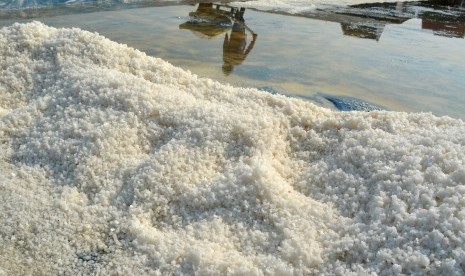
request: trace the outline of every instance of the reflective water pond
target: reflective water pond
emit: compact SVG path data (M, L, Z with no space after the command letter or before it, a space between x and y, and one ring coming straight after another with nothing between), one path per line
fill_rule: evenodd
M419 2L363 5L344 8L334 7L299 15L290 15L260 12L250 9L213 4L190 4L162 6L146 3L142 6L84 6L6 11L0 12L0 26L6 26L18 21L38 20L55 27L76 27L97 32L112 40L134 47L151 55L159 57L199 75L235 85L254 87L277 93L304 98L333 109L340 108L336 103L341 99L355 99L370 103L372 107L398 111L423 111L465 119L465 98L463 94L465 83L465 12L461 6L464 1L456 0L445 5L429 2Z

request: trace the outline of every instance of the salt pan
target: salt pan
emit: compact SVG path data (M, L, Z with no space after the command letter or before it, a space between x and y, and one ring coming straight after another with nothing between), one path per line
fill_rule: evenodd
M404 273L461 275L465 268L465 126L462 121L428 114L386 112L333 112L304 101L246 88L238 88L201 78L161 60L80 29L57 29L35 22L0 29L0 111L0 265L2 273L9 275L22 274L194 274L287 275L368 273L377 274L395 274Z

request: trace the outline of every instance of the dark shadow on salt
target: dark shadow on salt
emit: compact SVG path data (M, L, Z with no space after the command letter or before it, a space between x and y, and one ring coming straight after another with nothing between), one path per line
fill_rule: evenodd
M258 90L259 88L259 90L267 92L271 94L276 95L280 94L282 95L286 94L285 91L279 90L279 89L272 86L260 86L262 87L257 87Z
M374 111L385 110L387 109L379 105L367 102L357 98L340 96L321 95L322 97L333 104L338 110L343 111Z

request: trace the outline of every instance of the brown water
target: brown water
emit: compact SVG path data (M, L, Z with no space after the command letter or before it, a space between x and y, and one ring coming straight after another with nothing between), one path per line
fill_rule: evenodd
M398 20L375 20L366 24L356 24L359 18L345 14L292 16L245 10L243 21L236 19L236 23L242 23L233 28L234 20L226 21L223 15L207 10L198 12L198 5L177 5L173 6L107 10L95 12L86 11L37 13L32 18L56 27L77 27L102 34L112 40L134 47L151 55L159 57L199 75L235 85L261 88L269 91L307 98L321 105L333 108L331 103L325 100L324 96L349 96L380 105L389 110L404 111L423 111L465 119L465 98L463 94L465 85L465 24L456 18L444 20L433 16ZM3 16L0 25L5 26L17 21L23 22L32 20ZM417 7L421 12L431 8ZM225 14L230 9L221 7Z

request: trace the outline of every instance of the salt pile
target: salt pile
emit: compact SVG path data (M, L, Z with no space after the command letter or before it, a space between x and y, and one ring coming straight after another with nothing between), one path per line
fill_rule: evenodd
M94 3L117 4L126 3L141 2L145 0L4 0L0 2L0 10L3 9L7 10L10 9L19 9L40 8L53 6L68 5L74 5Z
M49 274L125 274L271 275L344 274L352 273L393 274L403 273L460 275L465 272L465 126L462 121L428 114L411 114L382 111L370 112L333 112L304 101L244 88L237 88L200 78L161 60L80 29L57 29L36 23L14 25L0 30L0 216L0 275Z

